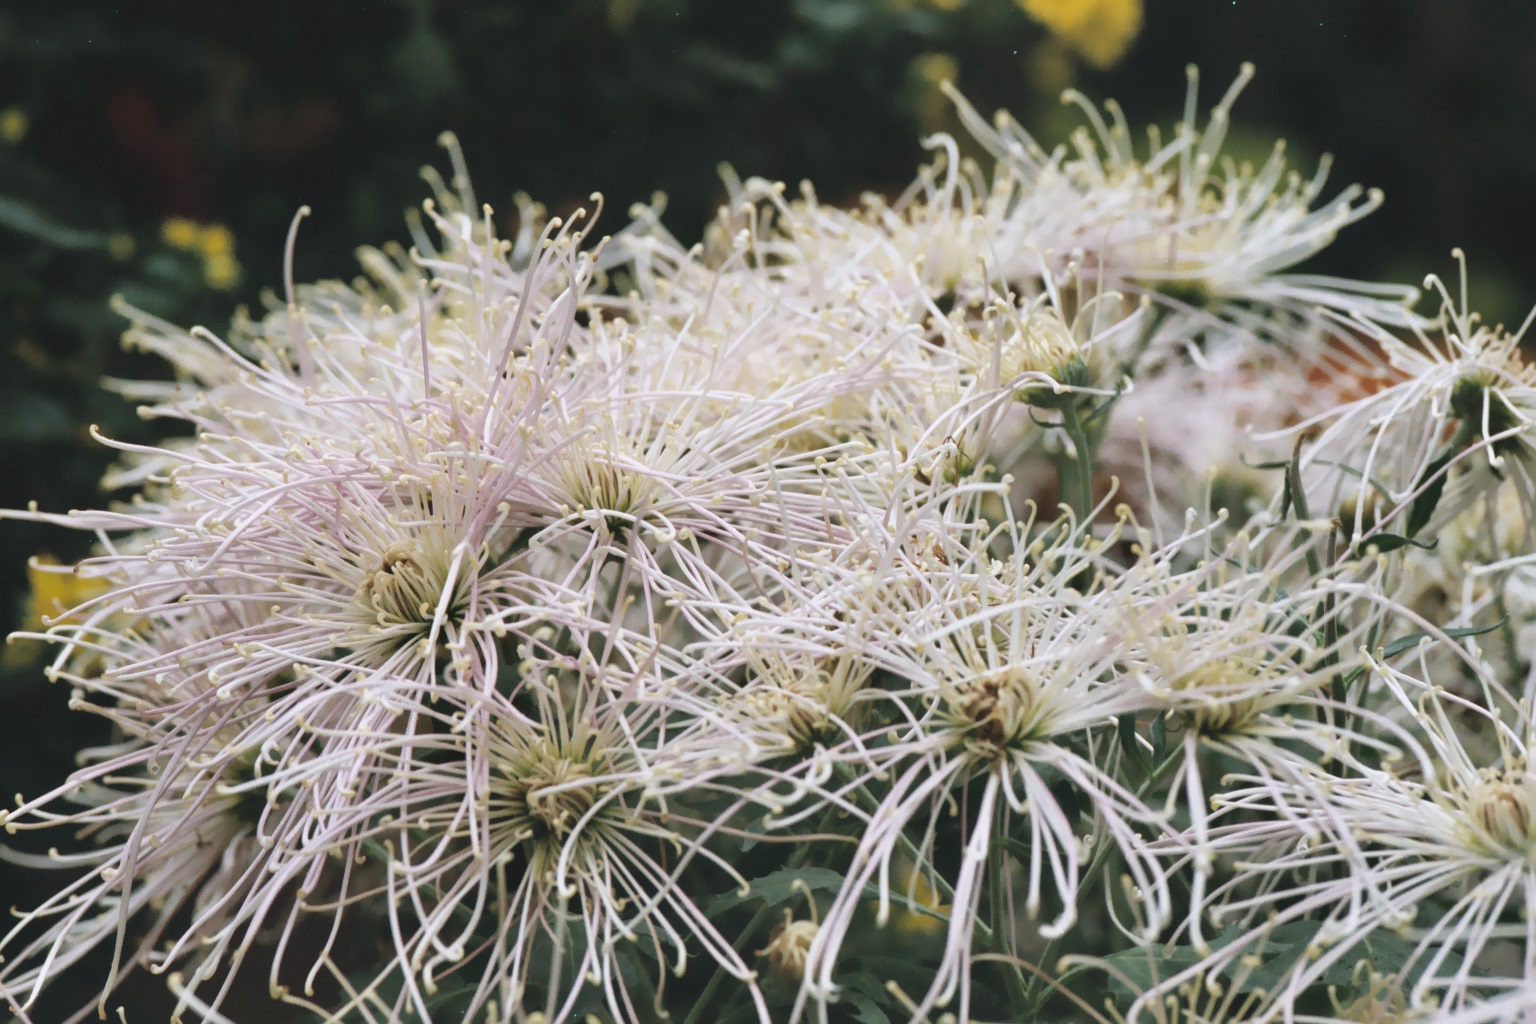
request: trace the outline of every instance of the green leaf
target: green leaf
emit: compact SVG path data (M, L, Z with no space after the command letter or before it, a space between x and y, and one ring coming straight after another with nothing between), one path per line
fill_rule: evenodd
M1130 712L1119 717L1118 722L1118 733L1121 747L1127 759L1144 778L1150 775L1152 769L1139 745L1139 741L1136 730L1136 716Z
M859 27L866 17L866 6L856 0L799 0L795 5L795 13L804 20L827 32L836 33L848 32Z
M1464 446L1453 440L1441 454L1427 466L1421 479L1431 481L1414 500L1409 510L1406 531L1409 536L1415 535L1429 522L1442 496L1448 475L1443 471Z
M1501 618L1498 622L1482 627L1465 627L1445 629L1436 634L1423 630L1414 632L1389 643L1383 650L1382 657L1392 657L1414 648L1426 638L1436 639L1440 636L1453 639L1486 634L1502 627L1507 622L1507 618Z
M1281 514L1283 519L1286 509L1294 505L1298 520L1307 520L1311 518L1311 514L1302 484L1300 462L1301 442L1299 438L1286 472L1285 495Z
M742 853L748 852L761 841L756 837L766 835L769 830L764 817L758 817L747 823L742 827L742 831L749 834L740 837Z
M621 943L614 947L615 960L626 990L630 992L635 1002L655 1003L656 995L653 978L655 963L641 950L653 951L654 947Z
M1167 747L1166 724L1166 713L1159 713L1152 721L1149 732L1156 756L1161 758Z
M1243 969L1228 969L1221 978L1225 984L1237 986L1239 992L1271 992L1284 984L1306 957L1322 924L1315 921L1295 921L1276 927L1262 939L1249 945ZM1120 998L1138 995L1181 971L1196 966L1205 958L1189 945L1166 947L1156 945L1148 949L1130 949L1104 958L1125 980L1112 971L1108 973L1109 988ZM1380 927L1352 942L1353 948L1316 979L1316 984L1354 987L1356 965L1364 960L1383 976L1399 972L1414 953L1414 943ZM1237 939L1243 930L1234 926L1211 940L1211 948L1220 949ZM1453 974L1462 968L1463 958L1450 952L1441 966L1441 974ZM1411 986L1418 978L1430 958L1422 955L1406 980ZM1091 968L1081 964L1066 972L1063 978ZM1486 978L1488 972L1474 967L1472 973ZM1124 981L1129 981L1136 991L1128 990Z
M1427 541L1414 540L1407 536L1383 532L1371 535L1357 544L1357 550L1367 549L1373 547L1382 553L1387 553L1406 546L1411 546L1424 550L1433 550L1438 544L1438 538Z
M1137 948L1113 954L1103 959L1116 970L1107 972L1109 986L1116 995L1126 997L1139 995L1164 980L1207 959L1191 945L1167 946L1155 945L1150 948ZM1248 953L1258 961L1248 966L1239 986L1241 992L1267 990L1281 984L1306 952L1320 925L1318 921L1289 922L1274 929L1263 940L1252 944ZM1210 945L1212 949L1221 949L1240 937L1244 929L1234 926L1212 939ZM1236 983L1240 975L1228 971L1222 978L1227 984ZM1066 978L1088 967L1078 965L1061 977ZM1136 991L1127 990L1126 980Z
M23 201L5 196L0 196L0 226L28 236L53 247L70 250L106 250L110 242L110 234L102 232L77 229L56 223Z
M1342 958L1330 967L1319 981L1326 984L1345 986L1353 984L1356 965L1363 959L1379 974L1388 976L1399 973L1414 953L1415 943L1385 929L1377 929L1366 936L1357 944L1353 953ZM1456 952L1447 952L1439 970L1440 976L1453 975L1462 969L1465 959ZM1421 955L1407 975L1407 988L1416 983L1435 951L1431 951ZM1489 970L1474 965L1469 973L1477 977L1489 977Z
M844 990L841 994L839 1003L848 1013L852 1017L861 1024L890 1024L890 1018L872 998L859 992Z
M1246 455L1240 453L1239 460L1244 467L1262 471L1283 470L1289 467L1289 460L1278 460L1255 463L1249 463L1246 458Z
M806 867L781 869L749 882L749 891L745 896L736 890L718 895L709 901L705 909L708 916L713 917L748 903L763 901L769 906L781 905L797 897L803 898L803 891L794 886L795 880L801 880L811 891L838 892L844 884L844 877L838 872L826 868Z

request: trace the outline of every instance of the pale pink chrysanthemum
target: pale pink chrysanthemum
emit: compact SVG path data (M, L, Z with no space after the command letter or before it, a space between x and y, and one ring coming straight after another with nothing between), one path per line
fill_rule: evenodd
M970 1012L970 954L985 880L1011 890L1012 882L1000 875L1007 860L996 833L1027 821L1029 855L1023 897L1011 895L1002 923L1012 930L1019 909L1032 919L1049 905L1057 917L1041 933L1063 934L1076 917L1079 880L1086 855L1078 829L1049 788L1044 772L1062 775L1084 794L1103 842L1114 845L1139 885L1153 929L1167 919L1169 897L1163 873L1135 826L1160 827L1160 818L1105 768L1104 724L1146 707L1145 694L1115 677L1118 648L1110 606L1052 582L1094 572L1092 559L1065 546L1035 550L1023 544L994 564L983 536L936 550L937 562L910 577L910 586L866 588L872 616L884 632L869 644L868 660L897 679L892 696L904 709L864 742L860 758L848 766L876 799L846 883L827 912L807 957L807 972L797 1008L812 1000L823 1009L836 993L836 959L869 883L878 885L881 918L889 911L891 864L913 825L924 838L915 846L921 859L929 860L942 807L964 795L978 801L953 889L953 906L938 976L913 1013L915 1020L958 994L961 1018Z

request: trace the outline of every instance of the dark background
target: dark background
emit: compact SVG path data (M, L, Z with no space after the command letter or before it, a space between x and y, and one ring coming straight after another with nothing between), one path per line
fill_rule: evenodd
M179 323L223 328L234 309L280 283L283 233L300 203L315 208L299 237L297 277L352 276L354 246L404 237L402 211L426 195L418 168L446 162L434 139L446 127L459 133L479 195L505 219L518 189L561 212L605 191L608 230L618 230L628 204L666 190L670 227L691 241L721 198L716 163L793 183L809 176L825 200L851 201L863 190L899 191L923 158L918 135L954 122L919 69L922 54L950 54L962 88L984 112L1003 105L1048 141L1063 137L1061 47L1008 0L798 0L550 0L111 3L81 0L55 8L0 1L0 110L25 115L26 132L0 144L0 506L61 510L109 501L96 484L110 458L84 431L93 422L114 436L151 442L162 430L95 385L101 375L157 376L159 367L116 346L121 325L105 304L113 292ZM1321 152L1337 154L1330 193L1354 180L1386 190L1387 206L1347 233L1308 269L1417 282L1427 271L1452 272L1449 248L1461 244L1471 256L1474 302L1493 320L1518 321L1536 295L1531 168L1536 166L1536 5L1436 0L1148 0L1142 34L1115 68L1066 67L1091 98L1118 97L1135 125L1177 116L1190 61L1204 71L1203 113L1246 59L1260 72L1238 105L1231 150L1261 160L1275 136L1288 138L1292 163L1309 175ZM65 711L67 693L42 681L40 655L21 648L0 668L0 791L35 793L65 778L79 746L105 738L97 723ZM19 623L27 608L26 558L45 551L66 560L87 554L90 537L0 522L0 622ZM204 254L168 244L161 229L171 217L227 227L241 274L210 277ZM0 905L34 905L59 881L0 863ZM132 1024L163 1018L157 980L124 992ZM281 1020L258 985L249 1021Z

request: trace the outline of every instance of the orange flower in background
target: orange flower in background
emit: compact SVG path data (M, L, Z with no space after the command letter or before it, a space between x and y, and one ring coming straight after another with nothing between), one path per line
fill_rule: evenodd
M1016 0L1017 4L1029 15L1044 25L1091 64L1101 68L1112 66L1121 59L1139 32L1142 22L1142 0Z

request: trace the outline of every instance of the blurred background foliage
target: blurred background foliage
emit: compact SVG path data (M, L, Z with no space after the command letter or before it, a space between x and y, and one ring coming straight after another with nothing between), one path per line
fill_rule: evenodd
M1246 59L1260 72L1238 107L1232 150L1262 159L1276 135L1289 138L1292 163L1309 174L1323 150L1337 152L1335 187L1358 181L1386 189L1388 206L1345 235L1312 269L1403 280L1450 269L1449 247L1462 244L1472 259L1475 303L1493 320L1518 321L1536 296L1529 169L1536 164L1536 64L1525 58L1536 33L1536 5L1424 0L992 0L351 0L239 3L75 1L65 5L0 3L0 506L61 510L109 501L97 484L111 459L88 430L143 443L166 431L99 386L102 376L160 376L158 365L120 349L111 294L179 323L221 329L241 303L254 308L280 279L283 233L300 203L315 208L299 237L297 277L352 276L352 248L403 236L402 211L424 196L420 165L442 159L434 138L447 127L460 135L480 196L507 216L517 189L562 212L603 190L616 231L629 204L666 191L670 227L695 238L723 195L714 168L724 159L745 174L815 182L824 200L852 203L862 190L899 191L923 157L920 135L957 126L937 84L951 77L983 111L1004 105L1048 142L1061 139L1074 120L1056 100L1065 85L1120 99L1134 123L1176 117L1190 61L1203 68L1207 108ZM42 681L42 645L19 644L0 663L0 790L34 793L68 774L75 749L106 736L99 724L65 711L66 695ZM20 625L72 597L67 581L26 570L29 557L69 561L88 552L87 538L10 522L0 532L0 620ZM34 904L56 883L0 864L4 903Z

